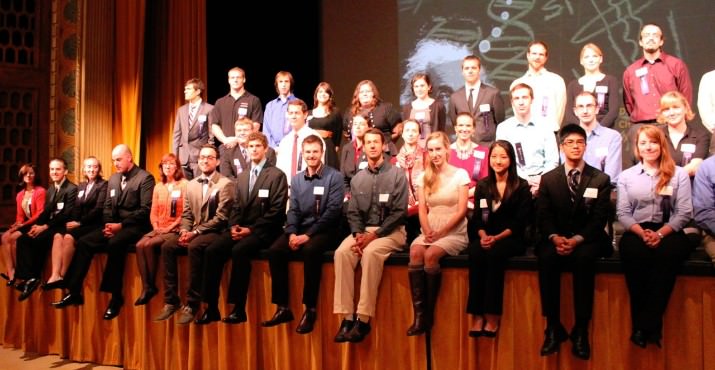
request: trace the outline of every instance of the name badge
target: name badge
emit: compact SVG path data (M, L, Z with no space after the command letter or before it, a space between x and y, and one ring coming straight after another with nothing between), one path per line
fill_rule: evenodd
M234 165L236 166L240 166L240 162L238 158L234 158L233 161Z
M259 189L258 193L258 197L261 198L268 198L269 194L269 190L267 189Z
M57 204L57 208L58 210L62 210L64 207L64 202L58 202Z
M584 93L585 92L589 92L593 93L596 88L595 82L586 82L583 86Z
M685 153L694 153L696 148L695 144L689 143L687 144L682 144L681 147L681 151Z
M238 109L238 113L239 117L242 117L247 115L247 108L245 107L239 107Z
M639 78L644 76L647 75L648 71L648 68L646 67L642 67L638 69L635 72L636 77L640 77Z
M487 202L487 200L485 199L480 199L479 206L481 208L486 208L488 207Z
M181 195L181 191L179 190L173 190L171 193L171 198L176 199L178 199Z
M205 115L199 115L198 118L198 122L202 123L207 121L207 116Z
M116 193L116 189L111 189L110 192L110 197L115 197Z
M484 152L475 150L473 153L474 158L483 159L485 158L485 154Z
M415 113L415 120L419 121L423 121L425 119L426 115L424 111L419 111Z
M313 194L316 195L323 195L324 193L324 187L322 186L315 186L313 189Z
M658 194L662 196L672 196L673 194L673 187L669 185L668 186L664 186L659 192Z
M80 192L79 190L78 197L81 198L84 196L85 191L84 190L81 190Z
M385 193L381 193L380 195L379 193L379 201L380 203L384 203L388 202L389 198L389 194Z
M590 187L585 189L583 196L585 198L597 198L598 194L598 190L599 189Z
M600 147L596 149L596 156L600 158L602 157L606 157L608 154L608 148L606 147Z
M608 86L596 86L595 88L595 92L603 94L608 93Z
M367 168L368 164L366 161L363 161L359 163L358 168L360 170Z
M479 107L479 112L482 113L486 112L490 112L491 109L490 104L480 104Z

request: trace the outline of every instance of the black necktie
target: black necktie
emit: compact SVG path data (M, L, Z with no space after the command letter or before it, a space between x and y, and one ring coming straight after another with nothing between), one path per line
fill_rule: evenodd
M577 193L579 182L579 178L580 172L578 169L574 168L569 171L568 179L568 183L571 196L571 200L574 201Z
M472 113L474 112L474 98L473 94L474 88L470 88L468 99L469 108L469 112Z
M197 181L202 184L207 184L209 180L207 179L209 178L198 178Z

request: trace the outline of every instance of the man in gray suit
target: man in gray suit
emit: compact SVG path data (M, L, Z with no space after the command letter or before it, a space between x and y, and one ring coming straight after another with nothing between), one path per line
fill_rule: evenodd
M186 178L190 179L201 174L198 168L198 158L201 147L209 141L210 135L210 129L208 126L208 115L213 108L213 105L203 101L201 95L204 90L204 84L199 78L193 78L186 81L184 89L184 97L187 103L178 109L174 126L172 149L179 159Z
M451 122L456 122L456 118L459 113L468 112L474 117L475 127L472 140L477 143L489 147L495 139L496 125L505 119L505 110L503 100L498 89L480 82L480 73L481 63L479 57L472 55L468 55L462 60L462 74L466 85L453 93L450 98L448 112Z

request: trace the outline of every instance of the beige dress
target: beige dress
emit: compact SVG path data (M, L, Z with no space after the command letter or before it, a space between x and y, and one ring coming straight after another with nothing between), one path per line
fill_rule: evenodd
M464 169L457 168L453 176L448 177L443 174L440 175L440 185L438 190L426 196L426 204L428 208L428 221L432 230L439 230L458 211L459 195L458 189L462 186L467 186L470 181L469 176ZM431 243L426 242L422 233L413 241L412 245L434 245L441 248L451 255L457 255L468 246L467 225L466 216L462 221L446 235L439 239ZM423 183L423 173L417 180L415 186L421 187Z

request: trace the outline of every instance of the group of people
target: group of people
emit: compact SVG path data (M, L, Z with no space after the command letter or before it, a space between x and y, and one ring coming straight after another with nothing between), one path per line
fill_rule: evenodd
M2 237L3 276L25 301L40 285L44 290L63 288L67 293L53 305L58 308L83 304L82 285L94 254L106 250L108 257L100 289L113 295L103 315L107 321L118 316L123 303L123 273L128 247L133 244L144 290L133 304L146 305L160 290L155 283L159 262L163 263L164 306L154 320L165 321L178 312L177 324L244 323L252 259L260 249L267 249L275 314L261 325L269 327L295 320L289 306L288 262L292 253L304 259L303 315L295 331L304 335L314 328L324 252L334 250L334 313L343 317L334 342L360 342L369 334L385 259L409 246L408 277L414 312L407 336L430 332L441 281L440 260L446 255L469 255L469 288L466 311L472 316L468 336L496 338L502 312L505 266L509 257L521 255L531 243L537 256L541 306L546 326L541 356L558 352L563 341L570 339L574 356L590 359L589 328L593 307L596 259L613 253L611 224L617 219L625 230L618 246L630 297L633 344L660 346L663 316L680 266L704 233L705 244L715 246L715 159L707 159L712 133L693 118L690 82L684 62L662 52L663 36L657 24L645 24L639 37L645 57L623 72L624 103L631 118L634 165L622 171L622 135L612 129L621 103L616 79L600 71L603 54L596 44L585 44L580 55L585 75L566 86L561 77L545 69L549 49L543 41L530 42L526 52L529 70L511 85L509 96L514 115L508 118L498 89L480 82L481 59L469 54L461 63L464 86L453 94L447 107L431 96L430 75L419 73L410 81L415 98L400 111L381 99L375 83L366 79L357 84L350 107L341 115L335 104L331 85L322 81L315 90L313 109L292 94L293 76L280 71L274 80L278 97L265 106L245 89L245 72L237 67L228 72L229 93L211 105L200 99L205 86L198 78L185 82L185 104L177 112L172 149L159 163L160 182L134 163L132 152L124 143L111 150L115 173L105 182L98 158L88 157L83 162L83 181L77 186L67 179L67 163L59 157L49 161L49 190L41 188L37 168L29 164L21 167L22 188L17 197L17 220ZM575 325L568 333L560 321L560 273L573 270ZM232 260L227 301L234 306L225 317L218 311L219 288L225 262ZM189 281L184 302L178 289L179 254L188 253ZM52 273L43 283L41 277L47 252L51 249ZM359 298L355 306L354 272L359 263L362 269ZM456 132L454 143L445 133L448 116Z

